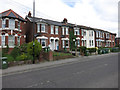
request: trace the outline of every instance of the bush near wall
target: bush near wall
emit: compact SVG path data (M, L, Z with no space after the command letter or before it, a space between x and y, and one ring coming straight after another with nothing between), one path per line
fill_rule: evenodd
M88 51L89 49L89 53L93 53L96 52L96 48L87 48Z

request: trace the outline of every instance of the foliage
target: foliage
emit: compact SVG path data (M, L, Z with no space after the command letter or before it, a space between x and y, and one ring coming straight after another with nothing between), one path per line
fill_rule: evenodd
M9 51L9 47L8 44L6 48L2 48L2 55L3 57L7 55Z
M111 52L119 52L119 47L115 47L111 49Z
M64 56L73 55L70 53L65 53L57 52L53 52L53 56Z
M15 60L11 55L7 55L7 61L10 62Z
M34 44L35 42L34 51L35 57L38 57L40 53L41 49L42 51L42 46L40 44L36 39L35 41ZM27 47L27 51L29 55L33 55L33 41L29 43L28 43Z
M77 38L76 37L74 34L74 30L70 30L69 34L70 46L70 50L75 49L76 48L75 44L76 43L72 40Z
M27 43L23 44L19 47L19 48L22 53L26 53L27 51Z
M21 56L17 56L16 59L16 61L21 61L22 59L22 57Z
M14 59L17 59L15 58L21 54L19 47L18 49L18 47L14 47L14 48L10 54Z
M87 51L88 49L90 53L96 52L96 48L87 48Z
M86 50L86 47L85 46L81 46L80 48L80 52L81 52L85 54Z

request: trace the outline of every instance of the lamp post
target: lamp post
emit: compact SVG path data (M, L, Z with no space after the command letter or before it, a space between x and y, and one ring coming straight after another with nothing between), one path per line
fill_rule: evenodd
M34 37L35 25L35 0L33 0L33 64L35 64L35 59L34 48L35 44L34 41Z

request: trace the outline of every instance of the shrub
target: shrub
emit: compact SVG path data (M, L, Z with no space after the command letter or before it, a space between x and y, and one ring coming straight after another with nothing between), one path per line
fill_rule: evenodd
M42 46L40 44L36 39L35 41L34 44L35 42L34 51L35 57L38 57L40 53L41 49L42 51ZM33 41L31 42L27 45L27 51L29 55L33 55Z
M22 57L21 56L17 56L16 59L16 61L21 61L22 59Z
M85 46L81 46L80 49L81 52L85 54L86 50L86 47Z
M88 49L90 53L96 52L96 48L87 48L87 51Z
M27 53L27 45L29 44L26 43L24 44L22 44L19 48L22 53Z
M7 55L7 61L10 62L15 60L11 55Z
M14 48L10 54L14 59L17 59L15 58L21 54L19 47L18 49L18 47L14 47Z

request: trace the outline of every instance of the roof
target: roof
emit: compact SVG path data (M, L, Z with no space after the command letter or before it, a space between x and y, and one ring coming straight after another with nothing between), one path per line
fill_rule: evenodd
M22 21L26 21L26 20L15 12L12 10L10 9L5 11L1 13L0 12L0 17L3 17L1 18L5 17L18 19Z
M68 26L75 27L76 26L82 28L80 29L92 30L97 31L97 30L110 33L111 34L117 35L115 34L117 33L113 33L100 29L90 27L81 25L78 25L70 23L65 24L65 23L51 20L40 18L35 17L35 22L38 23L36 22L40 23L38 22L50 24L52 25L63 26ZM32 22L33 22L33 17L26 17Z

